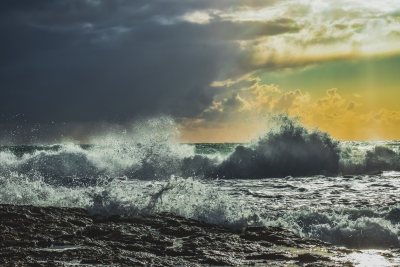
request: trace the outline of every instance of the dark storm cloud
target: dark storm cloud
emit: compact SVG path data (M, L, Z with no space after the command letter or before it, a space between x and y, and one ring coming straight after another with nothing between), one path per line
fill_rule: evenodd
M264 22L240 22L224 21L215 16L206 24L189 23L180 18L188 12L239 5L242 1L211 1L139 0L135 1L113 0L60 0L56 1L36 0L5 0L0 2L0 89L0 122L5 123L23 122L30 123L108 121L119 122L142 116L154 115L162 113L180 117L191 117L201 113L212 101L215 92L208 85L223 74L233 73L241 52L237 44L231 41L256 38L265 35L272 35L299 30L298 26L291 20ZM266 5L274 1L248 1L252 5Z

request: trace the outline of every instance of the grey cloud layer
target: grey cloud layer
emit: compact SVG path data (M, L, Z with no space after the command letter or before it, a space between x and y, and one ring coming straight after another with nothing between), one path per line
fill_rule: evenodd
M208 0L168 1L81 0L35 1L22 0L18 1L6 0L0 2L0 31L2 38L0 45L0 86L2 96L0 100L0 122L12 123L22 121L31 123L95 121L126 121L138 116L145 116L163 113L179 117L190 117L199 114L212 103L215 91L208 87L214 80L241 73L239 62L245 58L236 40L252 39L261 36L297 31L299 27L293 20L285 19L263 22L242 22L224 21L215 15L208 24L197 24L178 19L189 12L214 9L231 8L243 5L243 1ZM252 6L273 4L274 1L247 1Z

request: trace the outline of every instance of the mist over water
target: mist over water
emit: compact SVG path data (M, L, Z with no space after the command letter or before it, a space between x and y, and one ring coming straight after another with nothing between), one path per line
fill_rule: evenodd
M167 212L212 223L238 228L250 225L282 225L301 235L318 238L335 244L357 247L386 248L392 246L399 247L400 225L400 208L399 204L400 188L399 142L338 142L325 133L307 130L297 121L279 116L276 127L257 140L246 145L220 144L180 144L179 133L173 120L166 118L153 119L135 124L127 131L110 133L94 138L90 145L63 144L51 146L9 146L0 148L0 203L27 204L41 206L83 207L94 213L105 214L126 214L131 215Z

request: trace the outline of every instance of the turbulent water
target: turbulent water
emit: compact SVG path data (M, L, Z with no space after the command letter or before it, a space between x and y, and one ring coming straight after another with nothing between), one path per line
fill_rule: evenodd
M293 120L282 118L279 125L263 136L249 144L182 144L178 142L178 133L173 122L164 118L135 124L130 130L120 133L110 133L93 139L90 145L61 144L55 145L3 146L0 150L0 204L29 204L40 206L83 207L96 214L131 214L167 212L212 223L238 228L250 225L283 226L303 236L313 237L339 245L358 248L379 248L400 247L400 167L399 142L337 142L324 133L307 130Z

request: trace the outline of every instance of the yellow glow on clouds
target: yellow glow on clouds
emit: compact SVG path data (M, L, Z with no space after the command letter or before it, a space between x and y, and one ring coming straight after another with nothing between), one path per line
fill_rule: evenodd
M400 130L400 111L387 110L383 108L370 111L359 95L343 96L337 88L328 89L324 97L316 98L303 90L284 91L275 85L262 84L259 78L250 76L235 81L221 81L213 85L217 88L230 88L225 93L216 98L211 106L197 119L189 119L183 122L184 130L183 138L187 141L220 142L240 142L247 141L258 136L264 131L268 129L267 119L276 114L288 114L299 118L306 126L326 131L336 138L344 140L359 140L396 139Z

